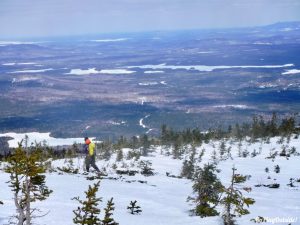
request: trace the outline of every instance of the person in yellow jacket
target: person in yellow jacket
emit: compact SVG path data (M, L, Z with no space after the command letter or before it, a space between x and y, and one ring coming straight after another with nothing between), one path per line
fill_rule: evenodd
M95 158L96 154L95 149L96 148L95 143L91 142L91 140L87 137L84 138L85 144L85 149L86 157L85 159L86 171L89 172L89 169L91 165L97 172L101 172L95 163Z

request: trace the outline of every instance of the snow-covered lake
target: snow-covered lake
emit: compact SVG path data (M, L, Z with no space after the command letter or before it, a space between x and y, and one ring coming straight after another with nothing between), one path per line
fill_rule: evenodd
M82 75L99 74L130 74L135 73L135 71L124 69L108 69L98 70L95 68L91 68L87 69L71 69L69 73L66 74L75 75Z
M35 144L36 142L39 143L44 143L48 145L49 146L54 146L71 145L75 143L83 143L84 141L84 137L78 138L57 138L51 137L50 133L41 133L37 132L25 133L16 133L10 132L12 133L8 133L0 134L0 137L10 137L14 139L8 141L9 147L18 147L18 143L22 141L25 137L27 134L28 140L28 145Z
M103 43L110 42L117 42L126 41L129 39L127 38L116 38L114 39L103 39L91 40L91 42L105 42Z
M291 70L287 70L287 71L282 73L282 75L289 75L296 74L300 74L300 70L298 69L289 69Z
M13 74L20 73L40 73L55 70L51 68L47 68L49 69L41 69L35 70L37 69L27 70L21 70L10 72L8 72Z
M157 70L170 69L175 70L180 69L189 70L193 70L205 72L210 72L219 69L228 69L247 68L270 68L268 69L276 68L294 67L294 64L274 65L249 65L231 66L221 65L217 66L197 65L168 65L164 63L163 64L153 65L143 65L133 66L129 66L126 68L133 69L131 68L150 69Z

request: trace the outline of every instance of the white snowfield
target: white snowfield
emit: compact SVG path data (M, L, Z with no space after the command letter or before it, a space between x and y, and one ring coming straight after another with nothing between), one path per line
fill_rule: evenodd
M116 180L102 179L98 196L104 198L101 207L101 218L103 218L103 208L109 198L114 197L115 206L114 219L122 225L197 225L201 224L210 225L222 225L222 220L220 216L202 218L195 216L191 216L189 210L193 209L193 204L186 202L187 197L192 195L192 180L167 177L166 172L176 176L180 174L184 157L181 161L165 154L172 149L160 147L154 147L155 152L151 153L149 157L141 157L141 160L150 160L156 175L148 177L138 174L134 176L124 176L120 179ZM293 156L289 158L277 156L274 160L265 158L273 151L280 151L284 145L289 149L293 146L300 153L300 139L291 139L288 144L286 140L281 144L277 143L280 138L271 138L270 143L260 142L251 144L243 140L241 150L247 149L250 153L255 150L262 153L254 157L238 158L238 142L231 140L226 141L226 147L231 146L231 152L233 159L229 159L219 162L217 166L221 171L218 175L224 185L229 185L233 165L237 168L237 173L252 176L244 185L253 189L249 194L241 189L245 196L255 198L255 204L249 208L250 214L237 219L237 224L242 225L257 224L249 220L261 216L269 220L265 224L273 224L286 225L290 223L281 221L289 221L293 225L300 225L300 182L295 182L295 187L286 186L291 178L300 178L300 156ZM36 219L35 224L60 225L72 225L73 211L79 205L70 199L76 196L84 197L84 192L93 181L89 181L81 174L75 175L51 173L47 173L47 184L54 191L50 197L43 202L33 204L45 213L49 212L46 216ZM8 185L9 175L0 170L0 198L4 203L0 208L0 224L6 224L9 217L15 214L15 210L12 193ZM205 163L212 162L211 157L214 147L218 151L220 142L216 141L201 145L197 150L197 158L200 150L205 149L205 153L201 162L197 164L202 167ZM115 153L109 161L98 160L97 164L100 169L105 168L109 177L119 177L111 167L116 161ZM140 215L130 215L126 208L131 200L136 200L143 211ZM128 149L123 149L125 157L123 162L117 162L118 168L122 168L124 162L131 169L138 169L135 160L125 160ZM281 184L279 189L271 189L267 187L254 187L258 184L270 184L275 182ZM83 171L83 158L76 158L73 165ZM53 167L65 165L64 159L52 162ZM280 173L274 173L275 165L280 165ZM265 167L269 167L269 173L265 172ZM139 183L138 180L147 181L147 183Z
M130 66L126 67L130 69L132 68L149 69L157 70L168 69L176 70L180 69L187 70L193 70L203 72L210 72L219 69L228 69L247 68L264 68L268 69L277 68L294 67L294 64L274 65L247 65L235 66L231 66L221 65L217 66L197 65L168 65L164 63L163 64L153 65L144 65Z

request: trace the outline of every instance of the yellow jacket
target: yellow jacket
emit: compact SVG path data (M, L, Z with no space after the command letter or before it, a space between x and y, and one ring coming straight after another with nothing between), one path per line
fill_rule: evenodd
M94 155L95 153L95 145L92 141L88 146L88 151L90 156Z

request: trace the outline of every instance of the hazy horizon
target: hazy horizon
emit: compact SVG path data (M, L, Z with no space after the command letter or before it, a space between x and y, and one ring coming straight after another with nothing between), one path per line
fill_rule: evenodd
M0 40L7 39L24 39L29 38L71 36L104 34L111 33L123 33L155 31L181 30L202 29L231 28L259 26L289 21L300 21L300 2L296 0L211 0L146 0L142 1L134 0L88 0L82 1L62 0L47 0L43 1L33 0L24 1L10 0L2 0L0 3Z

